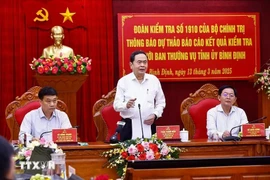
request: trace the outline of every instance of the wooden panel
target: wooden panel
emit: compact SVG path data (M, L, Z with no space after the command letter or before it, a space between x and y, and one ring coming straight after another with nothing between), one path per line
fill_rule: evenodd
M205 140L193 140L190 142L182 143L184 142L175 141L167 142L168 145L177 147L186 148L188 151L181 154L180 158L184 159L191 158L206 158L229 157L237 157L260 156L270 156L270 141L251 141L229 142L213 142ZM111 144L107 144L102 142L92 142L87 146L63 146L62 148L66 154L66 159L67 165L70 165L76 169L77 174L85 179L96 176L102 174L107 174L113 179L117 178L116 171L115 169L111 169L103 168L103 165L107 162L107 158L101 157L101 153L112 148ZM213 175L209 175L208 173L203 176L192 176L192 179L211 179ZM173 177L177 179L186 180L186 175L180 175L176 177ZM229 178L231 177L221 175L219 180ZM253 174L250 174L250 176L245 176L245 178L252 178ZM158 177L150 176L146 178L150 179L156 178ZM164 177L162 178L172 179L172 177Z
M181 154L181 157L186 158L188 158L196 156L196 158L218 157L233 157L250 156L254 156L254 147L252 146L231 146L233 147L226 146L221 149L221 147L219 146L212 146L211 148L207 147L189 147L185 148L189 151Z
M76 170L76 174L81 177L85 179L89 179L98 175L104 174L108 174L110 177L110 178L115 179L117 178L116 170L114 169L103 168L102 166L105 164L106 160L107 159L78 159L76 160L66 160L66 165L69 166L69 165L75 168Z
M64 151L66 154L66 166L70 165L76 169L76 174L85 179L89 179L98 175L104 174L108 174L113 179L117 178L116 170L114 169L103 168L103 166L107 161L107 159L101 156L102 152L111 149L111 145L99 142L95 142L93 143L89 143L89 146L64 146L62 147Z
M218 176L214 177L210 176L211 177L204 176L206 177L191 177L192 180L212 180L216 179L221 180L228 180L232 179L232 176Z
M249 175L245 176L245 175L241 178L244 180L269 180L270 179L270 175L268 174L258 174L260 175L256 174L258 175Z
M243 142L245 141L235 142L215 142L204 140L192 140L192 142L183 143L181 142L169 142L167 143L169 146L182 147L187 149L188 151L184 153L181 154L181 157L186 158L194 157L198 158L217 157L232 157L253 156L257 156L262 155L262 151L261 144L255 141Z
M151 178L146 179L149 180L165 180L163 179L172 180L181 180L183 178L164 178L160 179L154 178L155 179Z
M243 166L209 167L199 167L187 168L155 169L128 169L128 175L126 179L134 180L151 179L170 179L193 180L239 180L247 178L254 178L249 180L269 180L270 173L269 169L270 165L257 165L255 166Z
M269 140L262 142L263 146L262 146L264 149L264 155L266 156L270 156L270 141Z

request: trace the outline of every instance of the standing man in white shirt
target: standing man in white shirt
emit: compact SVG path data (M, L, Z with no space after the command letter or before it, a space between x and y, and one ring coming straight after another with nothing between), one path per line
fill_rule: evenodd
M166 104L165 101L165 97L159 80L156 76L146 73L148 66L148 57L144 51L139 50L132 53L130 57L130 67L133 72L123 77L118 81L116 93L114 103L113 105L115 110L119 112L122 118L126 123L120 135L122 141L129 139L143 138L150 138L156 131L154 122L157 118L161 117Z
M223 85L225 86L220 87L218 93L218 98L220 102L220 104L209 110L208 109L207 116L207 134L209 139L214 139L218 138L221 139L230 136L230 131L233 127L244 124L248 123L248 120L245 111L239 107L233 106L237 99L237 92L235 88L231 86L227 85ZM237 128L232 131L232 136L238 136L239 130L239 128Z
M52 139L52 134L49 132L53 129L63 129L70 128L72 127L69 119L67 114L57 109L56 110L57 104L57 99L58 99L56 90L54 88L50 87L43 87L39 92L38 96L40 100L41 107L38 108L27 113L24 118L20 127L19 138L22 142L24 139L24 134L31 135L33 139L34 138L39 139L41 135L41 134L45 134L43 136L47 141L51 141Z

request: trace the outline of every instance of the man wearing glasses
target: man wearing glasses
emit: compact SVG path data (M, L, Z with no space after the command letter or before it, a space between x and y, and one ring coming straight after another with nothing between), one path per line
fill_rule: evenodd
M208 109L207 116L207 134L209 139L217 140L218 139L222 139L226 137L230 136L230 130L234 127L239 125L248 123L248 120L245 111L242 109L233 105L236 102L237 98L237 93L236 89L231 86L227 85L220 87L218 93L218 98L220 102L220 104L209 110ZM239 130L239 128L235 128L232 132L231 136L238 136Z
M31 136L30 139L32 138L39 139L42 133L44 136L45 140L50 141L52 140L52 136L50 132L54 129L63 129L70 128L72 127L69 119L66 113L56 109L57 105L57 93L55 89L51 87L43 87L39 92L38 96L40 100L41 107L38 108L27 113L24 118L20 127L19 138L20 141L24 141L25 135Z

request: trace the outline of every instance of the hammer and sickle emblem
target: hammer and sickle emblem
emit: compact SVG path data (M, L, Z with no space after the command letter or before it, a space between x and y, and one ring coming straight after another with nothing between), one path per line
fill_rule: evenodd
M47 10L44 8L41 9L36 12L36 16L37 15L41 17L36 17L34 20L34 22L38 21L42 21L40 22L44 21L48 21L49 19L48 18L49 14ZM43 12L44 10L45 14Z

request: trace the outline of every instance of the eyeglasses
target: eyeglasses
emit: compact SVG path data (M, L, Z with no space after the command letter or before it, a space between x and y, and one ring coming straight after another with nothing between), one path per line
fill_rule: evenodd
M222 96L228 98L226 97L233 98L236 96L234 94L224 93L222 93Z

